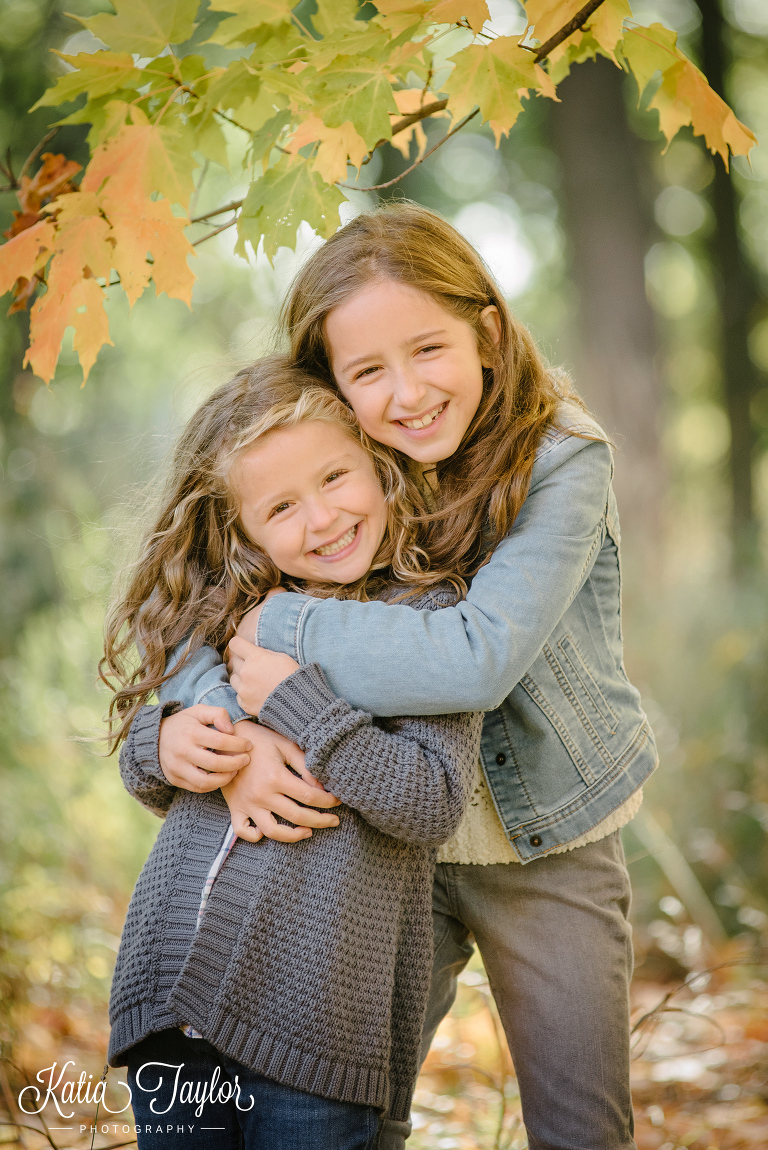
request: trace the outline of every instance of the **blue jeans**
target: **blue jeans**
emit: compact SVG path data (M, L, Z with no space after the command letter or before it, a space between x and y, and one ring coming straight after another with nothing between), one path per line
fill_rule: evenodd
M371 1144L377 1128L378 1112L372 1107L333 1100L303 1092L261 1076L222 1054L205 1040L186 1037L179 1029L168 1029L148 1037L129 1052L128 1073L139 1150L314 1150L366 1150ZM212 1085L213 1101L208 1097L201 1109L203 1087ZM184 1090L184 1082L193 1084Z

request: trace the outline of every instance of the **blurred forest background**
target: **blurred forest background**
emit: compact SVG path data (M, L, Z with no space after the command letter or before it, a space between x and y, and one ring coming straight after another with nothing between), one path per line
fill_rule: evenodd
M497 152L489 133L468 127L393 190L442 212L475 243L552 363L563 364L618 444L617 487L624 537L626 661L658 736L662 766L647 788L644 811L624 833L635 893L638 1019L688 980L667 1005L639 1027L635 1081L640 1147L706 1150L768 1145L768 988L763 943L768 925L768 587L768 149L735 161L730 174L686 131L663 153L656 115L638 107L635 83L606 60L578 66L562 88L563 103L535 100ZM10 1118L20 1074L71 1058L98 1076L105 1056L109 981L127 899L159 825L122 792L115 761L84 740L98 731L107 698L94 684L105 602L132 537L146 484L159 467L180 424L209 390L268 347L280 298L312 236L302 228L298 251L249 266L234 256L228 233L199 248L194 309L146 294L129 315L123 298L113 300L111 321L117 347L103 350L85 391L72 353L65 353L51 389L22 369L26 316L0 319L2 522L0 529L0 842L0 1036L5 1056L0 1081ZM480 961L465 973L457 1008L440 1033L418 1092L413 1149L525 1146L508 1058L498 1042ZM768 4L763 0L632 0L637 19L666 23L758 138L768 141ZM60 67L48 49L87 50L89 38L63 10L88 15L109 6L88 0L0 0L0 152L18 169L54 119L50 109L26 113ZM363 169L360 186L386 181L404 169L403 156L387 145ZM496 30L507 35L525 26L516 0L489 0ZM201 210L239 194L222 168L208 173ZM85 162L84 126L63 128L48 147ZM0 231L10 225L15 196L0 194ZM110 1126L98 1138L110 1146L131 1137ZM374 201L371 193L353 192L349 212ZM0 1126L0 1142L19 1133Z

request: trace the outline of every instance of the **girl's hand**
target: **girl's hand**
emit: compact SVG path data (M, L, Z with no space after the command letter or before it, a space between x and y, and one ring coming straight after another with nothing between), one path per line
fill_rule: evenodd
M248 738L235 734L235 729L224 708L199 704L164 718L160 726L159 751L160 766L168 782L182 789L198 793L210 792L230 783L239 771L250 762L251 743Z
M311 837L313 828L337 826L339 819L327 809L339 805L340 800L325 791L320 783L306 769L303 753L295 744L265 727L243 720L235 725L236 732L253 745L249 765L238 773L230 783L222 787L222 793L230 809L231 824L238 837L257 843L263 836L279 841L292 842ZM276 822L275 814L297 825L287 826Z
M262 602L255 607L249 610L242 618L235 634L255 644L257 627L260 614L265 602L276 594L285 593L285 588L279 587L271 589L267 594Z
M256 716L269 695L282 681L299 669L300 665L287 655L260 648L236 635L229 643L227 664L230 675L230 681L237 693L238 703L250 714Z

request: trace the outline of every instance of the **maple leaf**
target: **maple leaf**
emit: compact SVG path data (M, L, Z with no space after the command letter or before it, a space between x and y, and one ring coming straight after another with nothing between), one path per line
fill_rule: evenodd
M109 222L102 216L98 197L92 193L82 192L77 195L62 196L49 206L48 211L56 216L55 255L51 265L51 274L61 293L68 291L81 279L88 268L88 275L109 279L112 251Z
M323 39L331 38L345 32L359 32L365 28L365 24L357 18L359 10L357 0L316 0L317 6L316 10L311 17L313 27Z
M57 273L52 266L45 294L37 299L31 310L30 325L30 344L23 362L24 366L30 365L37 376L47 383L53 378L64 335L68 326L75 327L74 346L82 367L85 382L103 344L112 344L109 334L108 321L104 307L104 293L95 279L89 276L65 288L58 280Z
M260 24L279 23L290 19L291 12L295 4L287 0L215 0L209 6L211 11L231 13L235 15L247 15L252 21L253 26Z
M109 139L95 150L81 182L81 190L98 192L103 188L110 199L137 203L153 192L159 192L171 202L186 205L194 188L192 173L197 165L192 154L195 136L192 126L177 124L169 128L149 122L135 107L132 114L139 122L123 126Z
M40 211L41 207L59 194L76 190L70 180L82 167L75 162L67 160L63 154L44 153L41 158L42 165L34 177L22 176L17 194L21 211L13 210L14 222L4 234L9 239L36 223L41 218Z
M397 113L397 108L386 72L378 62L370 58L338 57L332 73L323 73L318 84L312 88L317 112L327 126L339 128L347 121L351 123L370 149L380 140L391 137L389 113Z
M624 20L632 17L629 0L603 0L600 6L586 23L586 27L601 47L612 54L614 49L621 38Z
M174 215L167 200L152 201L145 198L137 208L130 205L112 204L109 215L114 240L113 265L118 274L131 306L140 295L152 278L157 296L164 291L169 297L179 299L191 306L192 289L196 278L187 261L188 255L197 255L183 232L188 220ZM150 253L153 261L147 260Z
M328 184L333 184L346 178L348 162L359 169L368 152L365 141L359 136L351 122L347 121L339 128L329 128L320 118L315 116L303 121L292 138L287 150L294 156L303 146L316 141L321 142L311 168Z
M681 58L676 46L677 34L660 23L655 23L645 28L630 28L624 35L621 47L621 52L635 77L640 95L657 71L664 71L675 64Z
M711 153L720 153L727 171L729 166L729 148L734 155L747 154L757 142L756 136L740 122L726 103L710 87L705 78L690 62L682 60L665 71L662 83L647 107L658 110L661 129L669 142L681 127L691 124L694 135L704 136Z
M310 171L308 162L300 160L292 161L286 156L278 165L268 170L262 178L251 184L238 221L238 253L245 256L245 242L249 241L255 251L263 234L265 252L269 259L273 258L280 246L295 246L298 225L304 220L324 238L329 238L339 225L338 208L345 198L335 187L327 187L317 175Z
M426 17L431 6L428 0L380 0L376 6L379 13L378 22L395 37L418 27Z
M466 18L473 31L478 32L482 31L484 23L491 19L486 0L440 0L431 8L430 19L437 23L457 23Z
M54 249L55 243L55 230L53 222L48 219L43 219L22 231L0 247L0 296L9 291L20 278L31 280L35 272L44 266Z
M729 163L729 152L746 155L757 142L755 135L739 121L727 104L710 87L705 77L676 47L677 34L657 23L645 28L636 28L625 33L621 46L622 56L636 77L640 93L658 70L662 72L662 82L648 106L659 111L660 127L669 142L682 126L691 125L695 135L703 136L710 152L720 154L727 170Z
M29 111L35 111L38 107L64 104L87 91L93 99L121 88L129 89L139 87L146 79L136 67L132 56L126 53L120 54L104 51L92 53L81 53L77 55L66 55L60 52L54 52L75 70L59 77L55 85L48 89Z
M534 36L539 43L544 43L563 27L580 11L584 4L584 0L527 0L525 7L529 28L533 28Z
M537 81L532 54L519 46L517 37L499 37L486 47L471 45L460 52L453 72L443 86L449 97L449 108L456 119L464 118L478 104L483 120L493 122L498 141L501 133L506 133L515 122L522 108L519 92L520 88L537 87Z
M182 43L190 38L195 28L198 0L112 0L117 15L103 13L89 18L75 17L98 38L115 49L138 54L143 57L156 57L170 44Z

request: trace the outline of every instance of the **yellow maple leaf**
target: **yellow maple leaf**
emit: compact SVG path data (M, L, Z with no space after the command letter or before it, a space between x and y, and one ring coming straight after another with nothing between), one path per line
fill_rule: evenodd
M0 296L10 290L19 278L31 279L35 272L43 266L54 249L55 241L55 229L51 220L41 220L12 238L0 247Z
M519 92L537 86L532 54L519 46L517 37L499 37L486 47L471 45L459 53L453 72L443 86L449 97L449 110L456 119L463 118L478 104L484 121L492 121L498 144L501 134L506 134L515 122L522 108Z
M527 0L525 7L528 24L533 27L533 32L540 45L544 43L563 27L580 11L584 4L584 0Z
M648 106L658 111L661 129L669 143L682 126L691 125L695 135L703 136L711 153L720 153L727 171L729 165L729 152L746 155L757 142L756 136L739 121L731 109L709 85L702 73L689 61L682 59L663 73L662 83Z
M600 6L587 22L585 26L590 32L599 45L613 56L613 50L622 37L624 20L632 17L629 0L603 0Z
M312 116L300 124L286 149L294 155L307 144L319 141L319 146L311 169L318 173L327 184L334 184L346 178L348 162L359 169L369 150L365 142L355 129L351 121L346 121L337 128L329 128L319 116Z
M465 17L473 31L480 32L485 22L491 19L486 0L440 0L430 11L430 18L437 23L457 23Z

